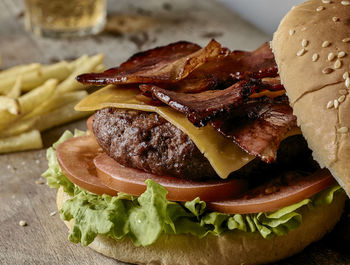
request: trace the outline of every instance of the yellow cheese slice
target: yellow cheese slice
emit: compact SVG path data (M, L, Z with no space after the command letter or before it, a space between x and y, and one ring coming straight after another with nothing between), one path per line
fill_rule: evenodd
M78 111L92 111L108 107L112 107L128 109L133 109L150 112L155 112L188 135L193 142L209 161L213 168L221 178L226 179L230 173L239 169L255 158L255 157L246 153L230 140L226 138L209 125L199 128L194 126L183 114L176 111L167 106L160 107L148 105L143 102L138 100L135 96L139 94L139 90L132 88L125 88L111 85L103 88L90 95L81 101L74 109Z

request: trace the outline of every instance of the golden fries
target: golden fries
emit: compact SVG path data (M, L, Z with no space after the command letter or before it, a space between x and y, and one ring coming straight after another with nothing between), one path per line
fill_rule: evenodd
M70 92L65 94L59 95L58 94L54 95L49 99L41 104L42 105L36 106L38 107L26 116L28 117L32 117L40 115L48 112L52 110L53 109L58 108L67 104L73 101L77 103L85 97L87 96L87 92L85 91L77 91L73 92Z
M26 72L34 71L39 69L42 66L38 63L31 63L33 64L25 65L21 65L17 66L4 70L0 72L0 79L7 78L11 76L15 76L16 77Z
M43 115L41 119L39 120L35 126L35 128L41 131L46 130L52 128L61 124L67 123L72 121L86 117L92 114L90 113L92 112L78 112L74 110L74 106L79 102L75 101L65 106L63 106Z
M44 102L45 102L50 99L50 98L54 93L55 90L58 83L58 79L49 79L42 85L30 91L19 98L19 102L21 106L23 115L24 114L26 114L30 112L35 110L38 106Z
M103 59L103 54L99 54L84 60L82 60L78 62L77 61L76 68L70 75L70 76L57 86L57 93L61 93L69 91L80 90L78 89L83 89L84 85L76 81L75 78L80 74L93 71L96 67L102 63Z
M42 66L37 69L32 70L24 72L25 73L20 73L22 77L22 84L21 91L28 91L40 85L47 80L53 78L57 79L60 81L64 80L71 73L69 65L66 61L63 61L52 65ZM0 93L7 94L12 88L16 81L17 75L4 76L6 77L1 78L0 87Z
M8 97L0 96L0 110L4 110L9 112L10 113L14 115L16 115L20 114L20 107L19 103L17 99L10 98Z
M0 72L0 153L19 151L42 148L42 143L40 132L65 123L88 116L91 113L85 112L78 112L74 111L74 106L82 99L87 96L86 87L76 81L75 79L77 75L88 72L101 72L105 70L105 66L102 64L103 58L102 53L91 57L84 55L77 59L71 62L62 61L51 65L41 65L37 63L17 66L5 70Z
M22 77L21 74L16 80L15 84L13 86L6 95L7 97L14 98L14 99L19 97L21 94Z
M39 149L43 147L43 145L40 133L38 130L31 130L33 131L26 132L22 134L5 138L0 138L0 153L3 153L21 151L35 149Z

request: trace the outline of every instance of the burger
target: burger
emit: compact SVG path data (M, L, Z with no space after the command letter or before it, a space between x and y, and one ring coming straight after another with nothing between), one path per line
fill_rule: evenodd
M349 163L350 153L348 106L348 92L350 87L348 47L350 40L348 27L350 5L349 1L327 1L311 0L292 9L282 21L271 43L263 45L253 52L232 51L213 40L205 47L182 41L136 54L119 66L98 74L90 73L76 77L80 83L104 86L80 102L75 108L80 111L96 111L88 121L88 132L66 132L47 152L49 168L44 174L50 186L58 189L57 204L62 218L70 230L69 239L121 261L139 264L260 264L276 261L295 254L330 231L341 216L346 196L345 192L350 193Z

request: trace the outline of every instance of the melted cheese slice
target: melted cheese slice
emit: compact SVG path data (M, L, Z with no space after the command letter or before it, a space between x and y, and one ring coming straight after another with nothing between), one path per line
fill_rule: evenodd
M132 109L150 112L155 112L188 135L197 147L204 155L208 160L218 175L223 179L227 178L230 173L239 169L255 158L242 150L233 142L223 136L210 125L198 128L188 121L185 115L174 110L167 106L160 106L162 107L148 105L136 98L139 93L139 89L129 88L124 88L110 85L103 88L90 95L81 101L74 109L78 111L93 111L108 107L113 107L127 109Z

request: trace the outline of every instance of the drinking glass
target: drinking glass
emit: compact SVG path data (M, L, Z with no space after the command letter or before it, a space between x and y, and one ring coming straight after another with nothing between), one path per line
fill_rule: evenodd
M106 0L25 0L25 24L27 29L40 36L49 37L64 37L81 36L99 33L103 28L106 20Z

